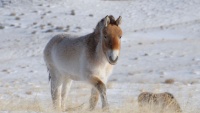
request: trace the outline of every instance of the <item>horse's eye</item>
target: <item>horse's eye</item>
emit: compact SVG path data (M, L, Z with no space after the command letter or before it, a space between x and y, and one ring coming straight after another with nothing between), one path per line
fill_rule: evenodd
M104 36L105 39L108 37Z
M118 37L121 39L122 36Z

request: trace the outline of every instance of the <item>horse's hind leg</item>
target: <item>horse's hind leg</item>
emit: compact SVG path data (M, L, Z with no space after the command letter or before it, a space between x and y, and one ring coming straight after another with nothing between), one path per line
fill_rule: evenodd
M90 110L93 110L95 107L98 101L99 97L99 93L97 89L96 88L92 88L91 91L90 104Z
M59 75L59 74L52 70L49 70L51 78L51 92L53 104L55 109L59 111L61 110L61 95L62 81L62 76Z
M104 83L98 78L96 77L92 77L90 80L91 84L97 89L100 94L102 103L102 107L104 110L108 110L109 108L107 100L106 91L106 87Z
M62 88L61 101L61 103L62 111L66 111L66 102L67 96L71 86L72 80L70 79L66 79L63 81Z

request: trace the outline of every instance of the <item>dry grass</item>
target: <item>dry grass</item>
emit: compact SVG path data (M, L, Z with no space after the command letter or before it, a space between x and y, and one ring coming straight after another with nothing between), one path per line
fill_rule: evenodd
M37 100L29 101L31 100L17 99L12 99L10 100L1 100L0 103L0 111L9 111L13 112L11 111L20 112L24 111L28 112L26 111L31 112L49 112L44 108L43 107L41 104L43 103L41 103Z
M0 24L0 29L4 29L5 27L4 26Z
M90 18L91 17L95 16L93 14L89 14Z
M45 31L46 33L53 32L53 30L51 29L49 29Z
M164 83L168 84L172 84L176 81L173 79L166 79Z
M75 15L75 10L71 10L71 15Z
M65 28L61 26L58 26L54 29L59 30L63 30Z
M13 12L9 15L12 16L16 16L16 14L17 13Z
M0 100L0 113L1 111L18 112L38 112L51 113L55 113L55 112L52 108L52 106L50 100L42 101L37 99L31 100L20 99L18 98L19 99L4 100ZM137 101L135 100L128 99L127 103L122 104L122 106L118 107L110 107L110 110L108 111L104 111L100 108L98 107L94 110L92 111L88 110L88 105L72 103L70 102L69 108L67 110L68 113L102 113L102 112L106 113L110 112L108 113L159 113L161 112L156 112L158 108L156 108L156 110L151 107L153 106L148 106L142 109L144 110L141 111L140 112L137 103ZM198 111L192 110L192 107L190 111L186 113L198 113ZM175 113L175 112L167 110L162 113ZM185 113L187 112L182 112Z
M20 17L15 17L15 20L20 20Z
M170 113L181 113L182 110L181 109L179 104L175 98L172 94L167 92L163 93L154 93L148 92L145 92L141 93L138 97L138 102L140 110L141 111L147 112L152 110L153 111L160 113L166 113L170 111ZM176 111L178 112L175 112Z

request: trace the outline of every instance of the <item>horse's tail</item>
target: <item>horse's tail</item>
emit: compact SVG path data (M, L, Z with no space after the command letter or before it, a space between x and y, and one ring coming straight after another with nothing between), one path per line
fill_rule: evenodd
M49 72L49 77L48 78L50 82L51 79L51 75L49 71L49 68L47 68L48 74Z
M49 72L49 81L51 80L51 75L50 72ZM48 70L49 71L49 70Z

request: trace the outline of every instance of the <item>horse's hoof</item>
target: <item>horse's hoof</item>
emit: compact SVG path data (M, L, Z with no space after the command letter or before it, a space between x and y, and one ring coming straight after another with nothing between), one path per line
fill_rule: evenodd
M109 108L110 107L106 106L102 108L103 110L103 112L109 112Z
M90 107L89 106L88 111L93 111L94 109L94 107Z

